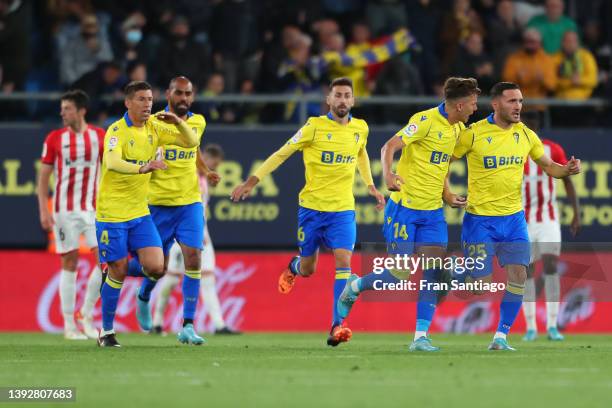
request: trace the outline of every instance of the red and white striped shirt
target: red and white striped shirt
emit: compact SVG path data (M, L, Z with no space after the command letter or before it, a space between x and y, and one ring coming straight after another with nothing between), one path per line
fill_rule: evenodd
M55 187L54 196L54 212L87 211L95 211L95 207L99 168L103 152L104 129L89 125L82 133L77 134L68 127L52 131L45 139L42 156L42 163L54 166Z
M523 192L523 206L525 210L525 215L527 223L535 223L554 221L559 221L556 199L556 183L554 178L549 176L529 157L524 167ZM568 161L565 152L561 146L547 139L542 139L545 152L552 160L564 166Z

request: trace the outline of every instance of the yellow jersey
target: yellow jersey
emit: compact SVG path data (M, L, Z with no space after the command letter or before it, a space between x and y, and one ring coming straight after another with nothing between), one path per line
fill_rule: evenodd
M287 145L303 152L303 160L305 168L305 185L299 194L299 206L319 211L332 212L351 210L355 208L353 189L354 180L358 157L362 149L366 149L369 130L367 123L363 120L349 116L349 122L345 125L339 124L329 115L309 118L306 124L288 141Z
M396 172L405 182L401 187L400 191L393 192L390 197L395 203L400 203L405 207L418 210L434 210L443 207L442 194L451 156L460 132L466 127L463 123L449 124L444 102L438 106L415 114L411 117L407 125L396 134L405 144L401 153Z
M173 126L161 126L160 121L152 119L146 121L143 127L135 127L126 112L123 118L111 124L106 133L104 140L104 151L98 197L97 196L96 220L103 222L123 222L138 218L149 214L147 199L151 174L124 174L108 169L106 163L106 154L111 151L119 151L123 160L140 165L144 165L154 159L157 147L163 145L175 142L179 131Z
M542 143L536 133L531 130L521 122L514 124L508 129L504 129L495 124L493 113L489 117L473 124L461 133L453 155L459 158L467 154L468 174L468 194L466 211L475 215L498 216L510 215L522 211L522 185L524 165L528 155L535 161L541 158L545 153Z
M174 145L164 145L164 161L167 166L166 170L152 172L150 181L148 201L150 205L173 206L188 205L197 202L201 202L201 194L196 164L198 147L187 148ZM188 112L186 122L201 141L206 124L205 118L201 115ZM170 126L155 118L151 119L161 125Z

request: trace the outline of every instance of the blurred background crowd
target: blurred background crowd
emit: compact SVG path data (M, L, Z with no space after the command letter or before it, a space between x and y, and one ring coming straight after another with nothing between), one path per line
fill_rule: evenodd
M612 99L611 63L612 53L612 1L601 0L290 0L0 0L0 97L17 92L47 92L79 87L92 95L91 120L102 124L123 112L122 102L98 97L104 95L119 96L128 80L149 80L160 96L171 78L179 73L190 78L203 99L193 109L204 113L209 123L273 123L298 121L295 105L220 103L205 97L227 94L275 94L320 95L333 76L348 76L353 79L357 98L373 95L439 95L443 81L449 75L476 77L485 93L499 79L520 83L526 98L551 97L568 100L583 100L593 97ZM3 101L2 120L19 120L29 115L40 121L57 117L56 106L24 106ZM384 108L367 112L381 122L392 121ZM609 125L606 113L588 123ZM313 102L307 113L316 115L321 106ZM563 121L565 116L562 109L557 120Z

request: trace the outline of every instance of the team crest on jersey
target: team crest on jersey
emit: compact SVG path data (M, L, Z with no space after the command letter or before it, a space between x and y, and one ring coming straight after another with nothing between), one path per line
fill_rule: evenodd
M438 132L438 138L441 140L443 136L443 133L442 132Z
M117 146L118 142L118 138L114 136L113 136L109 139L108 143L108 147L112 149L113 148Z
M490 145L492 141L492 137L490 136L485 139L487 140Z
M360 136L359 133L356 133L354 134L355 138L355 143L358 143L359 141Z
M514 137L517 144L519 143L519 134L520 133L517 132L513 133L513 137Z
M135 142L134 139L131 139L129 142L130 146L133 147Z
M412 123L406 127L404 128L403 133L407 135L409 137L415 134L418 129L418 127L416 124Z
M332 134L330 133L327 134L327 139L330 140L331 140L332 136Z

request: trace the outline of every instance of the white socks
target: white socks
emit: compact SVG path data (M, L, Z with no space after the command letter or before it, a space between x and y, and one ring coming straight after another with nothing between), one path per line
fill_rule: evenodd
M76 297L76 285L77 273L75 272L65 270L61 270L59 286L59 290L61 305L61 309L64 319L64 327L65 331L76 331L76 326L74 318L74 313Z
M427 332L423 331L415 331L414 338L415 341L421 337L427 337Z
M535 280L532 278L528 278L525 283L525 288L524 299L526 299L523 303L523 310L526 322L527 330L537 330L536 316L535 287Z
M496 332L494 336L494 340L498 338L500 338L506 340L506 334L498 331L499 332Z
M215 281L215 276L211 274L205 274L201 280L201 292L204 299L204 303L215 329L220 329L226 326L221 312L221 308L216 290Z
M554 274L550 275L544 275L545 283L546 305L547 325L547 329L553 328L557 327L558 314L559 310L560 292L560 279L558 274Z
M155 310L153 322L153 326L158 326L163 327L165 310L167 306L170 295L175 286L177 286L180 280L179 276L172 274L166 274L159 284L162 287L160 287L155 308Z
M102 275L99 266L96 265L91 272L88 279L85 296L81 309L81 315L86 319L93 319L93 314L94 308L100 296L100 287L102 283Z

